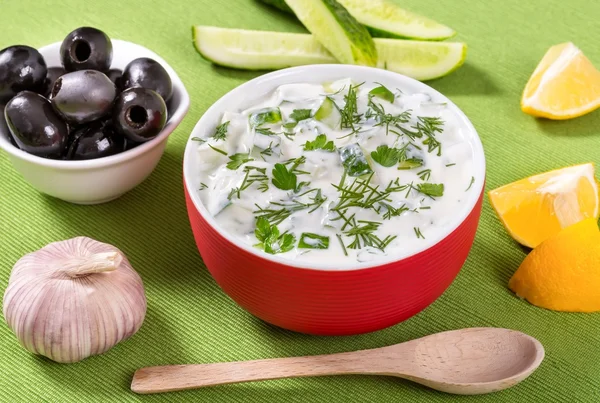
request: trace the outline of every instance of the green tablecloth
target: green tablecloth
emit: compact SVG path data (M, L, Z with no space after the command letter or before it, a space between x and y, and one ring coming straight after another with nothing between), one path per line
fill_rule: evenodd
M21 348L3 321L0 325L0 402L184 401L275 402L425 401L430 402L527 402L600 401L600 314L573 314L545 311L518 299L505 286L526 253L508 237L486 201L478 233L470 257L456 281L440 299L416 317L384 331L353 337L316 337L298 334L272 327L247 314L221 292L204 267L196 249L187 221L181 179L182 155L189 132L205 110L224 93L260 73L234 71L210 66L193 51L190 30L192 24L302 32L301 24L252 0L225 0L165 1L135 0L72 1L62 0L0 0L0 48L16 43L38 47L62 39L71 30L84 24L101 28L111 36L139 43L157 52L177 70L191 95L192 104L187 118L173 134L166 153L153 175L138 188L116 201L101 206L76 206L38 194L12 169L5 155L0 153L0 289L3 294L12 265L21 256L50 242L84 234L116 245L126 253L145 281L149 310L143 327L134 337L101 356L71 365L62 365L31 355ZM452 26L460 33L455 39L469 43L469 52L466 65L448 77L430 83L433 87L450 97L468 115L479 132L487 154L489 189L537 172L588 161L599 162L600 112L567 122L538 121L520 112L519 98L526 81L549 45L573 40L599 67L600 2L588 0L514 0L492 1L462 0L403 0L405 6ZM472 326L493 326L519 329L541 340L548 354L538 371L518 387L492 395L473 397L453 397L405 381L382 377L352 376L273 381L153 396L137 396L128 390L134 369L149 365L210 362L329 353L384 346L441 331Z

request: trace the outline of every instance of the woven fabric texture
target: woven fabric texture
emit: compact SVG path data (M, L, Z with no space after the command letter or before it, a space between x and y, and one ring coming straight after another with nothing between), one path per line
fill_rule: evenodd
M154 50L175 68L189 90L192 102L189 114L172 136L165 154L152 176L137 188L116 201L96 206L76 206L37 193L13 170L5 154L0 152L0 291L4 292L13 263L21 256L48 243L80 235L115 244L125 252L144 280L149 309L142 328L134 337L106 353L73 365L60 365L26 352L2 320L0 324L0 402L306 402L600 402L600 314L557 313L533 307L509 291L506 283L526 254L505 232L486 199L476 241L463 270L445 294L423 312L401 324L375 333L351 337L316 337L284 331L259 321L238 307L217 286L205 268L195 246L186 215L182 182L182 156L188 135L204 111L225 92L260 74L214 67L202 59L192 47L190 25L197 24L282 31L305 32L295 19L252 0L198 0L192 1L120 0L86 1L64 0L0 0L0 49L16 43L38 47L61 40L74 28L86 25L103 29L109 36L135 42ZM600 2L587 0L514 0L492 1L460 0L402 0L403 6L452 26L459 34L455 39L469 44L467 63L452 75L429 83L454 101L471 119L483 141L488 163L487 190L532 174L577 163L599 162L600 111L572 121L556 122L533 119L519 111L520 94L531 73L549 46L572 40L600 67L600 50L595 33L600 32ZM536 372L519 386L492 395L465 397L443 394L406 381L384 377L350 376L272 381L142 397L128 390L135 369L152 365L215 362L340 352L388 345L442 331L475 326L491 326L517 329L538 338L545 345L547 357Z

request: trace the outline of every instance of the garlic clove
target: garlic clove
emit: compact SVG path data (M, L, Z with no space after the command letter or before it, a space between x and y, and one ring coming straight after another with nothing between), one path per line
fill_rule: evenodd
M146 311L146 301L142 280L124 255L115 247L83 236L64 241L52 243L21 258L13 268L4 297L3 311L5 320L22 345L32 353L45 356L55 361L65 363L76 362L93 355L102 354L118 343L132 336L142 325Z

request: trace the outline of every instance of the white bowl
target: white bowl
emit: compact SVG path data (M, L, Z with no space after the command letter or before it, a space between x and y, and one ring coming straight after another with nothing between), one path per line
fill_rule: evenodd
M160 63L170 75L173 86L173 94L168 104L171 113L165 126L157 137L126 152L103 158L81 161L67 161L42 158L25 152L14 146L9 140L9 134L0 127L0 147L6 151L13 166L34 188L41 192L66 201L79 204L98 204L116 199L142 182L151 174L162 156L169 136L181 122L189 109L190 99L183 83L176 73L163 59L153 52L139 45L125 41L113 39L113 60L111 68L124 69L129 62L139 57L149 57ZM60 67L59 50L62 42L57 42L38 49L49 67Z

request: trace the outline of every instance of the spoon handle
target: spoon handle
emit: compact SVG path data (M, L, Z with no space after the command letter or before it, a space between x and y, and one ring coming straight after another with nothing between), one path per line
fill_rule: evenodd
M295 377L372 373L373 362L369 366L369 359L373 350L363 350L354 352L325 355L271 359L237 362L214 363L206 364L160 366L142 368L136 371L132 380L131 389L134 393L146 394L176 391L225 384Z

